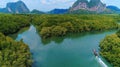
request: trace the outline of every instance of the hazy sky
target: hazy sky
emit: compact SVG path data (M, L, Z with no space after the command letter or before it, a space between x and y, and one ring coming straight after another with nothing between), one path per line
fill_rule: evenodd
M77 0L22 0L27 6L30 10L35 9L37 9L41 11L47 11L51 10L55 8L68 8ZM102 2L108 5L114 5L120 8L120 0L102 0ZM0 6L1 8L5 7L7 2L15 2L19 0L0 0Z

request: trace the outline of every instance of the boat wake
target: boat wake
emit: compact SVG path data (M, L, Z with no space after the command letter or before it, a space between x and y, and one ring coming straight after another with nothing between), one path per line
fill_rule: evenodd
M98 62L99 64L100 62L101 67L108 67L102 60L100 57L96 56L96 58Z

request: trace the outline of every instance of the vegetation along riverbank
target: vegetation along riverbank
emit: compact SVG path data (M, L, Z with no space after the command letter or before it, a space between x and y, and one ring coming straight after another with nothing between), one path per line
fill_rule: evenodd
M12 34L19 32L18 31L25 27L29 27L31 24L36 25L34 26L38 28L37 29L38 33L40 34L42 38L57 37L63 36L68 34L69 33L79 33L91 31L101 31L106 30L115 29L119 28L119 26L117 22L120 20L119 17L119 15L68 15L46 15L26 14L0 14L0 48L0 60L0 65L5 66L11 66L15 67L19 65L21 65L23 67L30 67L32 64L31 54L28 46L21 41L22 42L17 42L12 39L7 35Z
M115 67L119 67L120 65L120 39L119 34L120 36L120 32L119 30L116 34L110 35L105 37L100 43L100 49L101 47L100 53L104 58L108 60L111 64L112 65Z

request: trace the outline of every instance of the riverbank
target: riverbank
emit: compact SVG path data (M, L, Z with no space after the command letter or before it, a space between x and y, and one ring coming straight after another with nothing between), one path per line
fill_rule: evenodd
M37 28L39 33L42 37L42 38L46 39L45 38L55 37L53 36L59 37L63 36L69 33L79 33L93 31L100 31L113 29L117 29L119 26L117 22L118 20L119 15L114 15L116 16L110 15L112 16L108 15L40 15L42 16L33 17L36 18L36 23L33 24L37 25ZM39 17L40 19L37 18Z
M120 65L120 57L119 59L120 53L120 39L117 34L111 34L113 35L106 36L100 43L100 48L101 48L100 52L101 56L103 56L107 61L111 63L112 66L113 64L113 67L119 67Z
M7 35L15 40L18 35L19 34L29 29L29 27L26 27L22 28L17 32L13 34L9 34Z
M0 66L3 67L18 67L16 66L23 67L31 67L32 63L32 58L31 54L29 50L30 50L28 46L21 41L19 42L14 41L13 39L9 37L4 35L1 33L0 34Z
M91 31L100 31L114 29L118 28L120 26L116 23L119 21L119 15L98 15L94 14L82 15L68 15L70 14L64 15L43 15L45 14L41 15L27 14L1 14L0 17L0 32L4 33L6 35L12 34L17 32L21 29L25 27L31 26L29 25L32 24L36 26L37 28L37 30L42 37L44 38L56 36L56 37L63 36L69 33L79 33Z
M69 33L81 33L91 31L100 31L114 29L116 29L120 26L117 23L117 22L119 19L119 15L114 15L116 16L110 15L112 16L108 15L43 15L21 14L1 14L0 17L0 31L6 37L11 34L15 34L16 33L22 29L27 27L31 25L31 24L35 25L37 30L36 30L42 38L59 37L61 37L68 34ZM27 47L26 43L24 46L26 46L26 49ZM28 37L28 38L33 36L32 35ZM15 46L11 45L11 47L13 47ZM30 52L29 49L28 50L27 48L28 52ZM30 55L28 55L28 57L32 56ZM2 41L0 41L0 43L2 43ZM32 43L33 45L36 43ZM11 48L8 50L13 49ZM24 48L20 48L23 49L24 51ZM0 44L1 47L2 44ZM18 51L18 49L15 50ZM20 59L23 60L25 59ZM12 59L11 61L13 62ZM27 34L26 36L28 36ZM33 42L32 40L31 42ZM20 46L22 46L21 44ZM3 57L2 59L4 59ZM30 58L28 58L30 59L32 58ZM29 65L31 65L30 63ZM21 35L20 36L21 38ZM6 43L5 44L6 46Z
M31 26L30 29L25 31L25 32L19 34L17 35L21 35L16 38L16 40L18 40L23 39L24 43L28 44L29 48L30 46L30 51L32 52L33 60L34 60L33 67L49 67L47 66L52 67L82 67L80 66L85 67L101 67L103 64L101 64L101 61L102 59L102 63L103 61L105 65L106 64L109 67L111 67L111 65L105 60L101 57L100 57L101 60L97 60L92 51L94 49L96 49L99 53L99 44L100 40L104 38L107 35L115 33L117 31L110 31L97 33L93 32L85 33L73 34L70 36L56 38L55 39L50 41L51 42L44 43L43 44L42 39L36 31L36 28L33 26ZM60 39L62 38L62 40ZM46 40L48 41L50 40Z

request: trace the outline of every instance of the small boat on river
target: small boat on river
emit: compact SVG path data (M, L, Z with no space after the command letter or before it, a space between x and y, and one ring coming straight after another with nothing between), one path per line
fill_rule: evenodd
M94 49L93 48L93 52L96 57L98 56L98 54L96 50Z

